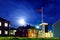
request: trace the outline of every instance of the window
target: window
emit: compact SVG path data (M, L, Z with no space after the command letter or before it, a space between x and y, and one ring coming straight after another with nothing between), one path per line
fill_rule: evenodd
M5 31L5 34L8 34L8 31Z
M13 31L16 32L16 30Z
M1 27L1 23L0 21L0 25Z
M1 31L0 29L0 33L1 35Z
M5 23L5 27L8 27L8 23Z

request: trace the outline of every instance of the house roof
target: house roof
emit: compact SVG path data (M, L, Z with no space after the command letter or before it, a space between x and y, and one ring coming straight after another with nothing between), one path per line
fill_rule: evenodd
M10 30L16 30L16 28L14 28L10 27Z
M52 26L54 27L55 26L59 26L60 24L60 19L56 21Z
M34 29L35 27L28 25L25 27L28 29Z
M17 29L17 30L22 29L35 29L35 27L28 25L26 26L19 26Z
M9 22L9 21L5 19L0 17L0 20L7 22Z

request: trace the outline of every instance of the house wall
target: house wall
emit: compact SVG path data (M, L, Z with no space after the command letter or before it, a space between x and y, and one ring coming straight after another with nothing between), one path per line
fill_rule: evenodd
M9 34L13 36L14 35L15 35L16 30L11 30L10 28Z
M1 24L0 28L1 32L0 36L1 35L2 36L8 36L9 34L9 22L8 22L4 20L0 20ZM5 26L5 22L6 23L8 24L6 28ZM6 33L6 34L5 35L5 33Z
M36 31L33 29L28 29L28 37L31 38L36 38Z
M58 38L60 38L60 20L56 21L53 25L53 37Z

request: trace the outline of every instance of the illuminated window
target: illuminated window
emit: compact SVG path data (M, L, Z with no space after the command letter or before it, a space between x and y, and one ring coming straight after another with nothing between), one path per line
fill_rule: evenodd
M1 31L0 29L0 33L1 35Z
M1 23L0 21L0 25L1 27Z
M34 37L34 34L32 34L32 37Z
M8 27L8 23L5 23L5 27Z
M16 30L13 31L16 32Z
M5 34L8 34L8 31L5 31Z

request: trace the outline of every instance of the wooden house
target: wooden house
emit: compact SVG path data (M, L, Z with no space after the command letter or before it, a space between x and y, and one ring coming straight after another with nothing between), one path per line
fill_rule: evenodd
M29 25L25 26L26 27L22 26L21 28L21 26L18 28L17 29L16 36L24 37L33 38L31 37L36 37L36 32L35 28Z

